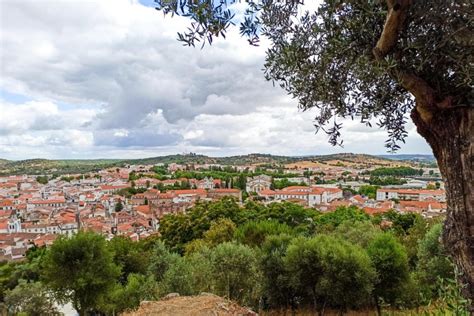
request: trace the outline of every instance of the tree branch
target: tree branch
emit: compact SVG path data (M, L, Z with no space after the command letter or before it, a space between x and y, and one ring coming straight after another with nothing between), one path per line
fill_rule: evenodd
M412 0L387 0L388 12L384 27L381 35L377 43L375 48L373 49L373 53L377 60L384 58L395 46L397 42L399 33L403 27L411 1Z
M435 96L434 98L435 93L434 89L425 81L421 78L414 74L402 71L395 71L395 77L397 77L400 84L415 97L416 103L416 108L421 118L425 123L429 123L431 120L433 115L432 113L434 104Z
M415 74L410 72L400 71L395 71L395 76L400 84L415 97L416 103L416 107L422 119L427 123L431 120L433 113L438 110L444 110L453 108L453 96L448 96L438 102L436 91L424 80Z
M403 71L395 71L395 75L397 78L399 83L408 91L413 95L418 102L429 105L434 106L435 102L435 90L424 80L418 76L412 73Z
M414 73L395 68L388 72L409 92L415 97L416 103L416 108L421 118L425 123L429 123L435 111L440 110L448 109L453 107L453 98L449 96L438 102L436 96L436 91L423 79L418 76ZM377 61L382 62L385 57L394 49L397 43L399 35L404 26L404 23L412 0L387 0L388 11L387 16L382 33L376 45L372 51Z

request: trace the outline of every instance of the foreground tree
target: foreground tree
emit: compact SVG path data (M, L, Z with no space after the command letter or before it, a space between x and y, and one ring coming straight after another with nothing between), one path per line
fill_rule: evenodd
M380 305L380 298L385 302L394 303L401 294L403 284L408 281L409 273L408 257L404 248L390 233L381 233L368 244L367 251L377 272L377 279L373 293L374 299L377 309L378 315L382 315Z
M257 298L258 283L259 276L257 268L257 260L255 252L250 248L244 245L227 242L219 245L211 251L211 262L212 278L214 285L214 291L219 295L224 296L229 299L237 301L241 304L255 305Z
M417 250L418 250L417 277L420 282L424 296L430 298L435 298L439 289L439 281L442 280L446 281L454 278L454 271L452 263L446 255L446 251L439 240L442 230L441 224L436 224L427 232L423 239L419 239Z
M95 233L87 232L80 232L71 238L61 237L57 239L48 251L43 261L42 276L46 286L52 290L56 300L63 303L71 302L73 306L81 316L94 311L98 308L102 297L108 293L113 287L120 274L120 268L113 263L113 254L106 246L105 238Z
M125 284L127 281L129 275L133 273L140 274L145 274L147 270L148 261L148 253L139 247L136 242L132 241L129 237L120 236L116 236L108 242L108 248L114 253L113 258L115 264L121 268L121 274L119 280L120 283Z
M290 282L298 293L303 293L301 302L312 305L322 315L327 306L332 307L344 312L349 308L354 308L366 304L372 292L375 275L375 271L366 252L361 248L341 239L326 235L319 235L310 239L304 238L295 238L288 247L284 260L286 268L292 280Z
M329 134L329 142L340 145L341 125L337 118L356 117L369 126L374 119L378 119L378 125L388 131L387 148L396 150L407 135L405 128L406 114L410 113L418 131L429 143L437 160L446 184L448 211L443 240L463 273L463 282L468 284L465 294L474 299L474 170L473 166L474 140L473 74L474 50L474 15L471 0L388 0L384 1L324 0L317 10L306 12L302 0L258 0L248 2L248 10L240 28L242 34L248 36L251 44L258 44L258 38L261 33L271 41L265 64L266 79L276 81L290 94L299 100L299 106L305 110L313 108L318 109L315 125ZM192 20L191 26L185 34L179 34L179 40L193 47L198 41L211 43L216 36L224 36L234 17L231 5L233 0L212 1L156 0L158 9L187 16Z
M297 306L297 295L292 285L291 287L291 278L292 276L285 265L284 259L287 249L293 238L292 236L285 234L268 236L262 246L260 260L260 268L262 272L262 295L265 303L264 307L267 307L275 309L295 309Z

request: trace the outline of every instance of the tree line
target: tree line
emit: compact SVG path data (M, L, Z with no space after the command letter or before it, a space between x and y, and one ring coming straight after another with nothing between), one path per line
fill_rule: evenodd
M423 175L423 170L421 169L417 169L410 167L380 167L382 168L377 168L371 171L370 170L370 175L373 176L392 176L397 177L410 176Z

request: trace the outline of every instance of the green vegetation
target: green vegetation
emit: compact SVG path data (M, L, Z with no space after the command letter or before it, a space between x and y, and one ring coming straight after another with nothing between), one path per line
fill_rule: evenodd
M9 290L6 292L5 305L8 306L8 313L11 315L28 315L32 316L53 315L59 315L59 313L52 301L48 296L48 290L39 282L29 283L24 280L20 280L18 285L13 290Z
M307 184L303 183L292 182L290 181L286 178L279 180L274 180L272 183L272 187L275 189L282 189L291 186L307 186Z
M62 181L70 182L76 178L72 176L63 176L59 179Z
M115 209L114 207L115 212L119 212L123 210L124 207L122 202L120 199L115 205Z
M98 235L91 233L80 233L72 238L60 237L53 245L46 254L42 263L41 274L46 285L52 290L54 298L61 303L71 302L74 307L81 316L93 311L112 288L115 281L120 275L120 267L113 263L113 258L114 254L108 246L104 238Z
M177 181L170 185L165 185L162 183L158 183L158 184L154 186L154 188L160 190L161 192L165 192L169 190L177 190L190 189L192 188L190 182L188 181Z
M23 174L49 174L53 173L60 174L80 174L97 171L105 168L122 165L121 160L104 160L100 159L94 160L57 160L35 159L28 159L30 160L14 161L5 161L2 165L0 172L0 175Z
M364 185L359 188L359 194L366 196L371 199L376 199L376 190L380 188L379 186L369 185Z
M229 298L258 310L302 309L323 312L326 308L343 312L354 309L404 309L421 308L430 304L446 314L456 311L457 315L466 315L467 302L460 297L459 286L453 281L454 269L440 242L441 224L425 220L417 215L405 215L393 212L372 218L356 208L340 208L330 213L322 213L290 203L279 203L264 205L249 201L242 208L231 198L218 201L199 203L185 214L165 216L161 223L162 227L161 236L134 242L125 237L116 237L108 241L93 232L82 232L70 238L60 238L49 248L36 248L29 251L25 261L18 263L4 263L0 265L0 298L11 313L22 312L33 315L56 313L51 302L71 302L81 315L93 313L113 315L138 306L142 300L156 300L171 292L189 295L209 292ZM378 224L389 219L393 226L382 229Z
M378 168L370 172L370 175L375 176L391 176L400 177L411 176L422 175L424 170L420 169L416 169L409 167L393 167L391 168Z
M38 176L37 178L36 176L36 181L41 184L46 184L50 181L49 180L47 176Z
M238 226L246 224L248 226L250 221L267 221L272 220L276 222L284 224L299 231L310 231L314 228L314 224L318 217L317 212L292 203L275 203L267 206L252 202L248 202L243 209L233 199L225 198L219 201L199 203L185 214L167 215L161 220L160 227L162 238L166 245L171 249L180 253L184 253L185 245L193 240L203 238L205 232L209 230L212 222L216 221L222 218L228 219Z
M375 283L374 294L374 299L379 315L381 314L380 309L380 302L382 302L394 304L401 295L403 289L403 285L408 281L408 258L405 248L396 240L394 236L388 233L380 233L370 242L367 248L367 252L377 272L378 277Z
M287 249L284 261L291 279L290 283L297 292L301 294L308 305L313 305L314 310L323 311L326 305L345 311L349 308L355 308L367 304L372 291L373 283L376 277L375 271L366 252L361 248L335 237L322 235L311 238L297 238L292 241Z
M147 189L145 188L138 188L132 187L129 187L125 188L118 190L117 194L126 198L130 198L132 196L138 193L143 193L147 191Z

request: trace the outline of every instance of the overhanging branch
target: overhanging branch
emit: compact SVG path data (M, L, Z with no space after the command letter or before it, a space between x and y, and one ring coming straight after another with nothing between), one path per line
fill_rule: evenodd
M399 33L403 27L411 1L412 0L387 0L388 12L387 16L382 33L377 43L375 48L373 49L373 53L378 60L384 58L395 46L397 42Z
M422 78L412 72L399 69L396 67L388 71L393 78L402 86L415 97L417 110L425 123L429 123L435 111L447 109L452 107L452 97L448 96L441 101L437 100L436 95L436 91ZM392 52L396 45L401 31L402 31L412 0L387 0L388 11L387 16L382 33L376 45L372 51L377 61L382 62L385 57Z

